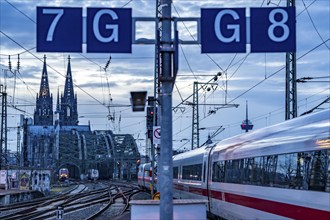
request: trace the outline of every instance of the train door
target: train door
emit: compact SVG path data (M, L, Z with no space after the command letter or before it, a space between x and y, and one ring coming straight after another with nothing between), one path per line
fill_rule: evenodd
M204 160L206 163L206 169L205 167L206 173L206 180L205 184L206 184L205 188L206 188L208 204L207 205L207 211L210 212L211 212L212 208L212 199L211 195L212 191L211 187L210 187L212 183L212 152L213 148L217 145L213 145L212 147L208 148L208 152L207 150L204 156Z
M207 174L208 170L207 166L208 162L208 159L207 155L204 155L203 160L203 164L202 168L203 166L202 177L202 185L203 189L206 189L207 187Z
M203 170L202 185L203 191L207 192L205 194L203 193L207 198L206 199L208 200L207 209L209 212L210 208L210 199L209 185L209 175L210 171L209 166L209 154L210 150L207 150L204 155L203 160Z

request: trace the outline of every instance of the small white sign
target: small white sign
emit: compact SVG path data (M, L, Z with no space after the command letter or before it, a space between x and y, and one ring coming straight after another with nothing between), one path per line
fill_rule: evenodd
M159 126L153 126L153 144L160 144L161 140L161 127Z

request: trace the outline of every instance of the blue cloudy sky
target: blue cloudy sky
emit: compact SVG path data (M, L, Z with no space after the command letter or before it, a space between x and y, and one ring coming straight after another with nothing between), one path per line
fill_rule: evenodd
M8 101L8 124L9 130L8 145L10 149L16 150L16 128L19 124L21 114L32 118L36 94L39 90L44 54L47 56L48 72L51 93L55 99L58 89L62 92L64 87L68 55L71 55L71 65L76 92L78 96L78 110L80 124L91 124L92 129L110 129L117 133L130 133L137 139L141 153L145 154L145 113L133 113L129 105L130 91L147 90L149 96L153 94L154 58L155 45L133 45L131 54L117 53L45 53L36 52L36 6L72 7L131 8L133 18L154 17L156 3L152 0L85 0L58 0L54 1L42 0L0 0L0 46L1 84L7 85ZM205 83L211 80L219 71L223 74L212 88L199 90L199 99L200 135L200 143L205 142L208 134L212 135L221 126L226 129L214 138L215 141L241 133L240 125L245 116L245 102L249 103L249 117L255 129L283 121L285 117L285 53L250 53L248 48L247 53L202 54L200 45L179 45L179 69L173 94L173 107L192 95L194 82ZM330 55L330 0L296 0L297 78L306 77L316 77L312 82L297 84L298 115L316 106L329 97ZM173 0L172 16L184 18L201 16L201 8L232 8L271 7L286 6L286 0L200 0ZM173 112L173 148L182 150L191 148L192 112L191 105L183 104L179 110ZM197 38L196 22L178 23L180 39L191 40ZM137 38L154 38L154 27L151 22L137 23L136 30ZM15 77L9 70L9 54L11 58L12 72L17 68L18 53L20 57L20 68ZM238 108L219 108L219 104L239 104ZM105 72L104 68L111 55L111 62ZM114 121L108 120L109 116L113 116ZM193 102L190 97L187 102ZM329 107L329 103L323 107Z

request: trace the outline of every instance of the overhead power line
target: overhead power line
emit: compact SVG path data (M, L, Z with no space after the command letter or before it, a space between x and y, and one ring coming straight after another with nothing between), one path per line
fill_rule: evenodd
M39 58L31 52L29 51L23 46L12 38L2 31L0 29L0 32L4 35L9 39L25 50L38 60L41 62L43 62L43 60ZM100 104L106 107L106 105L97 99L82 88L78 85L77 84L73 83L74 85L87 95L91 98L93 99ZM54 68L48 64L46 65L54 71L61 76L65 78L66 77Z

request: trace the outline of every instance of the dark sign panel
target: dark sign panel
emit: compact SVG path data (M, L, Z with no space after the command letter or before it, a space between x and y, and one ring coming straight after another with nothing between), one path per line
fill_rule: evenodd
M82 8L55 7L37 7L37 52L82 52Z
M224 8L220 9L201 9L201 35L202 53L227 53L246 52L246 23L245 8Z
M106 53L131 53L132 37L132 14L131 9L115 8L88 8L87 11L86 24L83 20L82 13L82 8L54 7L37 7L37 52L82 52L82 44L87 43L87 52ZM86 42L83 41L86 35Z
M277 7L275 8L251 8L251 52L296 52L296 43L295 20L295 7Z
M132 35L132 14L131 9L117 8L87 8L87 52L110 53L131 53Z
M245 8L201 9L201 39L202 53L235 53L246 52L246 43L251 43L251 52L296 52L296 38L295 15L295 7L277 7L275 8L251 8L250 13L250 19L245 17Z

